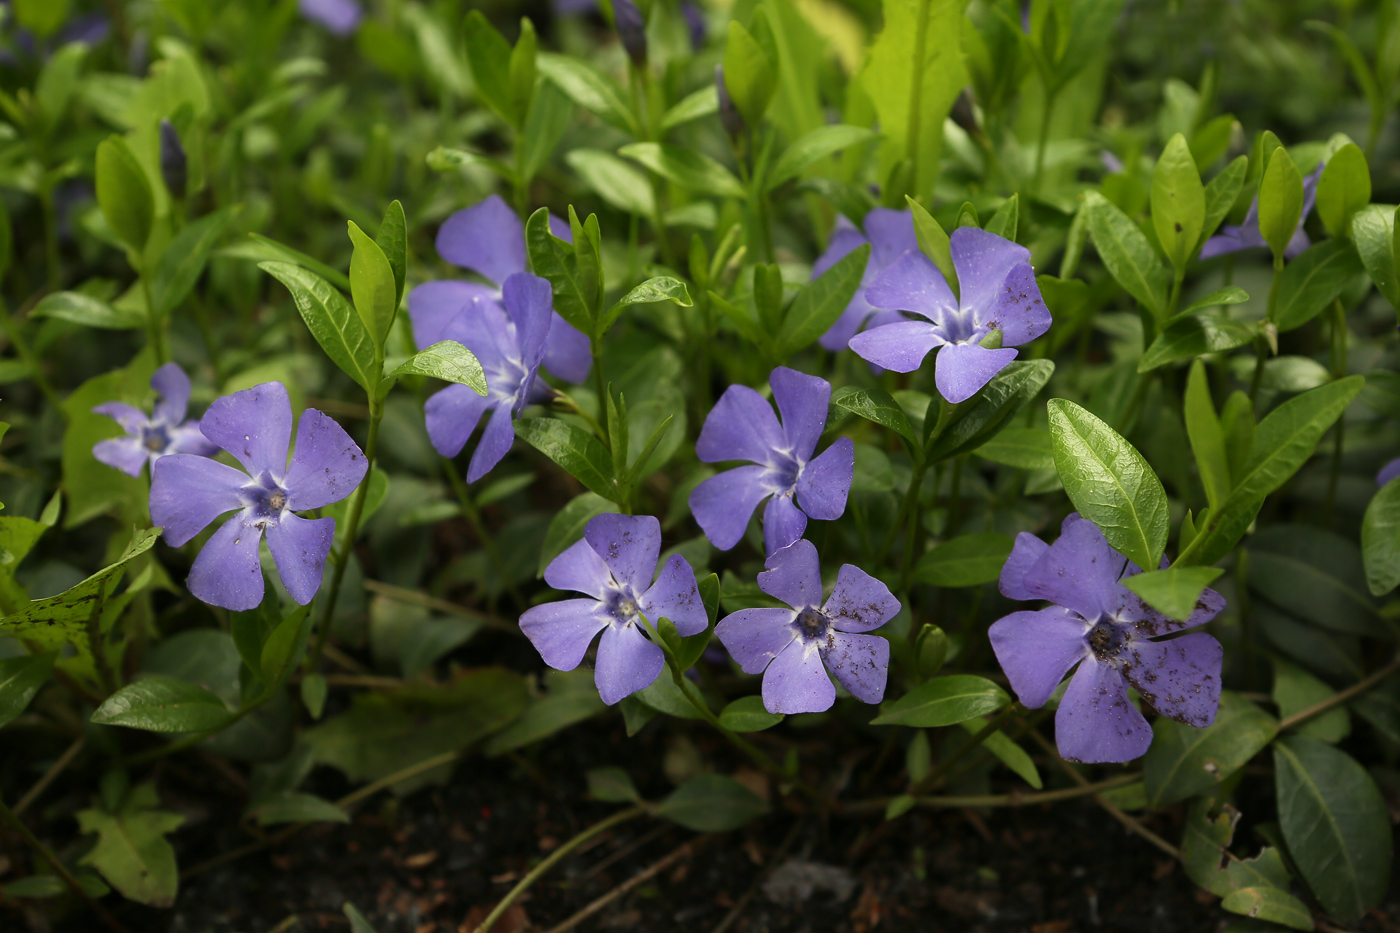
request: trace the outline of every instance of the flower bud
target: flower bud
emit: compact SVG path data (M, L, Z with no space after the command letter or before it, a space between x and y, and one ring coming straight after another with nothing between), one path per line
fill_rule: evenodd
M731 138L736 139L740 136L745 126L744 120L729 94L724 80L723 65L716 65L715 71L719 108L719 113L722 125Z
M682 0L681 11L685 21L692 51L699 51L704 47L707 34L707 26L704 13L699 4L690 0Z
M187 160L186 153L176 129L169 119L161 119L159 126L159 153L161 176L172 197L182 198L186 195L187 179Z
M647 61L647 40L645 30L645 21L641 11L632 0L612 0L614 22L620 39L632 63L637 66L642 66Z

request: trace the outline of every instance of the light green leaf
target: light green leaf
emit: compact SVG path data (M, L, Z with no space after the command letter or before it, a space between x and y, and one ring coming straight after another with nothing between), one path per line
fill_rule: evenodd
M953 675L931 679L915 687L903 697L891 703L882 704L881 715L871 721L871 725L903 725L925 728L952 725L997 711L1010 702L1010 698L998 685L984 678L972 675Z
M552 418L527 418L514 422L516 436L529 443L596 494L611 501L618 502L621 494L613 479L613 466L610 453L592 434L571 424Z
M164 835L183 825L185 818L179 814L158 810L159 801L153 782L134 787L115 810L109 810L96 801L94 807L76 813L81 833L98 835L97 843L78 863L95 867L109 883L126 898L155 907L169 907L179 891L175 851Z
M750 128L758 128L772 99L777 83L776 66L761 46L743 25L736 20L730 20L728 27L727 39L723 62L724 83L731 99Z
M1042 789L1043 782L1033 761L1028 753L998 729L984 739L982 746L996 756L999 760L1036 790ZM965 721L959 725L972 736L977 734L990 723L986 718L979 717Z
M354 245L349 274L355 309L376 347L382 347L392 327L398 304L398 292L395 272L380 246L353 222L348 223L349 236Z
M1183 275L1187 264L1193 257L1205 222L1206 208L1205 192L1193 157L1184 136L1178 133L1171 137L1156 164L1153 176L1150 197L1152 218L1158 241L1179 276Z
M50 294L41 299L30 313L31 318L51 317L94 328L119 330L145 327L145 319L139 312L126 307L118 308L108 303L79 292L65 291Z
M1135 223L1115 205L1096 192L1090 191L1084 196L1089 215L1088 223L1090 236L1099 255L1115 280L1159 319L1165 314L1167 306L1168 273L1145 236Z
M191 223L180 231L169 243L157 264L151 283L154 312L158 319L166 319L190 293L204 269L214 246L224 234L239 208L231 207L216 211Z
M468 64L472 73L477 94L483 102L509 124L518 128L524 116L523 112L517 112L510 85L510 69L511 47L480 11L472 9L462 23Z
M381 380L376 395L382 399L399 379L406 375L421 375L467 386L480 396L487 395L487 385L483 369L475 355L460 343L450 340L444 340L418 352L397 366Z
M1355 143L1347 143L1334 153L1325 166L1316 188L1316 211L1329 235L1334 238L1344 238L1350 233L1352 215L1370 203L1372 188L1369 169L1365 155Z
M98 144L96 152L96 193L99 206L111 229L138 255L142 252L150 235L155 209L153 192L146 175L126 140L118 136L112 136Z
M772 189L791 179L799 176L809 169L837 152L866 143L876 138L877 134L868 128L841 124L834 124L817 128L803 135L784 151L767 180L768 187Z
M1400 584L1400 478L1386 484L1373 498L1367 507L1362 524L1361 541L1368 588L1373 595L1382 596Z
M1249 294L1237 286L1227 286L1210 293L1194 301L1170 320L1174 321L1200 311L1208 310L1223 305L1231 305L1244 303L1249 300Z
M938 268L956 296L960 293L956 269L952 263L950 237L934 217L918 202L906 195L906 201L911 211L917 241L921 250Z
M1010 427L1002 430L975 450L976 455L990 461L1026 470L1054 470L1052 438L1049 429Z
M108 698L91 716L91 722L106 725L117 725L160 733L188 733L212 731L229 722L233 715L218 697L199 685L169 677L153 676L133 682Z
M1210 310L1177 317L1158 335L1139 361L1138 372L1145 373L1167 364L1208 354L1227 351L1249 343L1257 334L1257 327L1233 319L1218 311Z
M627 145L618 150L619 154L638 162L662 177L687 190L722 197L745 198L746 191L738 179L725 167L710 157L696 150L668 144L646 142Z
M377 388L380 378L374 339L356 311L340 292L315 273L294 264L283 262L262 262L259 267L284 284L289 290L306 325L326 353L343 371L368 392L372 392Z
M1281 719L1286 719L1315 705L1328 700L1336 694L1331 687L1296 664L1275 654L1271 659L1274 677L1271 694ZM1335 743L1347 737L1351 730L1350 716L1345 705L1340 705L1293 728L1293 733L1328 742Z
M634 287L605 313L600 320L599 331L605 333L628 306L663 301L670 301L681 307L691 307L693 302L685 283L671 276L661 276L651 278Z
M1205 214L1199 241L1196 247L1197 253L1208 238L1214 233L1233 207L1243 186L1248 170L1248 156L1241 155L1236 158L1210 181L1205 188Z
M1125 577L1121 581L1125 587L1138 595L1151 607L1171 619L1185 621L1191 616L1203 591L1224 572L1218 567L1173 567L1166 569L1150 571Z
M1397 273L1393 243L1396 209L1379 205L1369 205L1356 212L1351 220L1351 236L1366 270L1378 289L1395 308L1400 309L1400 278Z
M1184 396L1184 413L1187 432L1210 507L1219 508L1231 490L1231 478L1223 430L1212 401L1204 363L1198 358L1191 367Z
M582 61L564 55L541 53L537 55L537 68L539 73L558 87L578 105L602 117L610 123L635 137L642 136L641 126L636 116L628 106L623 96L615 86Z
M1307 931L1315 929L1311 913L1304 903L1286 892L1275 887L1256 886L1240 888L1222 898L1221 907L1225 910L1263 921L1281 924L1291 929Z
M606 151L588 148L570 150L564 159L584 183L613 207L628 213L650 218L656 209L650 181L644 173L631 164Z
M659 129L663 134L676 127L717 112L718 108L718 99L717 88L711 84L693 92L671 107L663 114Z
M387 208L375 237L375 241L382 251L393 270L396 285L395 306L402 298L406 280L407 262L407 221L401 201L395 200Z
M1282 146L1265 155L1267 160L1258 194L1258 216L1261 234L1272 250L1277 262L1282 262L1285 249L1295 233L1301 215L1304 197L1302 178L1292 158Z

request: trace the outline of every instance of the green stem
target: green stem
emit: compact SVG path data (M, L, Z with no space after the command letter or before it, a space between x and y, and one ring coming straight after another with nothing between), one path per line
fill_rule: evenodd
M529 606L517 585L511 582L495 540L485 525L468 487L458 472L453 461L445 457L439 459L445 475L456 496L463 513L481 543L494 572L505 586L518 610L522 611Z
M62 881L76 894L83 899L106 926L115 933L125 933L124 928L100 903L86 893L81 884L51 850L15 815L4 801L0 798L0 817L10 824L37 856L49 864Z
M1048 144L1048 138L1054 108L1058 91L1052 91L1047 80L1045 84L1045 101L1039 133L1033 182L1033 188L1038 194L1041 189L1045 155Z
M1050 791L1012 792L1007 794L964 796L920 796L916 798L916 806L934 809L1017 807L1030 806L1073 799L1128 785L1142 780L1142 773L1129 773L1115 776L1096 783L1079 787L1065 788ZM840 815L854 815L885 810L893 798L886 797L852 802L841 807Z
M981 746L983 742L1009 720L1020 713L1021 709L1019 704L1014 702L1007 705L982 728L959 745L920 781L909 790L910 794L917 795L926 791L937 783L950 768L969 753Z
M47 271L47 283L49 291L58 291L61 285L61 263L57 227L57 219L52 186L47 183L40 188L39 195L43 220Z
M33 380L52 407L66 418L66 413L62 407L62 401L42 368L41 361L34 353L23 336L20 322L13 317L0 299L0 319L3 323L8 338L20 358L28 364Z
M902 502L895 521L891 526L879 553L879 562L883 562L893 548L899 529L905 525L908 518L915 508L920 488L928 467L926 463L920 462L914 466L911 476L909 487Z
M922 127L922 91L925 75L925 63L931 7L931 0L919 0L914 39L914 45L910 75L909 112L906 127L906 156L908 160L912 192L906 192L917 196L920 191L920 151Z
M99 589L97 600L86 624L86 637L92 654L102 687L109 694L115 693L118 688L116 678L106 651L105 644L101 629L101 618L104 611L107 595L105 587Z
M590 340L591 366L594 383L598 416L594 423L600 438L606 446L609 442L607 427L607 406L608 394L602 366L602 347L600 338L595 337Z
M147 322L148 342L154 357L154 364L158 367L169 361L164 338L164 323L157 318L150 278L143 269L140 275L140 279L147 308Z
M636 806L615 813L585 829L561 845L522 878L475 929L475 933L488 933L514 903L541 877L565 857L591 839L613 827L646 814L648 810L642 806Z

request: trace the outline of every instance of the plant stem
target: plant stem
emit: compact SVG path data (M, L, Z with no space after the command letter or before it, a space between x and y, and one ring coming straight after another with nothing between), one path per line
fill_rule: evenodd
M7 336L20 358L29 365L31 376L51 406L66 419L61 399L44 372L40 361L23 337L20 322L13 317L0 298L0 319L3 323Z
M934 809L1030 806L1073 799L1128 785L1142 779L1141 773L1131 773L1076 787L1047 791L1022 792L1018 791L996 795L953 796L916 796L916 806ZM839 812L843 815L852 815L875 811L884 811L892 798L877 798L872 800L856 801L842 806Z
M914 467L911 475L910 484L895 520L879 552L879 563L883 561L893 547L897 533L914 510L920 488L924 477L927 471L927 463L921 462ZM912 528L906 528L906 533L912 535Z
M23 796L14 808L13 813L17 819L33 803L52 782L73 760L85 745L86 736L80 734L30 789Z
M1306 708L1280 721L1278 725L1278 731L1282 732L1322 715L1336 707L1369 690L1386 678L1400 669L1400 652L1386 665L1352 686L1343 690L1312 706Z
M41 184L38 194L43 219L47 273L47 286L49 291L58 291L61 285L61 262L57 226L57 219L52 184Z
M1019 704L1014 702L1007 705L978 732L970 736L945 758L920 781L909 790L911 794L918 794L934 786L939 779L958 761L977 748L991 735L1010 719L1019 714L1021 708Z
M489 562L519 610L523 611L529 605L516 584L510 582L496 542L485 525L468 487L459 474L452 460L440 456L440 463L463 512L486 553Z
M147 327L149 343L157 368L169 361L168 353L165 344L163 322L157 318L156 310L153 300L153 294L149 278L145 270L141 270L140 279L147 308Z
M646 814L646 807L635 806L625 810L617 812L585 829L561 845L522 878L475 929L474 933L488 933L517 899L557 863L584 843L613 827Z

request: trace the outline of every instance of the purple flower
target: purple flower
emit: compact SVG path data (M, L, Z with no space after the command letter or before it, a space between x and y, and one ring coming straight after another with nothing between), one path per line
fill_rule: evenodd
M633 0L612 0L612 7L615 25L621 42L630 59L634 65L639 67L645 64L648 50L644 16Z
M1388 463L1381 469L1377 475L1376 480L1378 486L1385 486L1391 481L1400 476L1400 457Z
M182 453L160 459L154 466L149 508L153 522L164 527L164 539L173 546L182 546L223 513L238 509L210 538L194 562L187 581L190 592L204 602L232 610L249 610L261 604L264 588L258 544L264 534L283 583L295 602L308 605L320 586L323 566L333 540L334 518L303 519L293 511L317 509L346 498L363 479L368 465L360 448L333 419L319 411L306 409L298 425L295 452L288 466L288 450L293 418L287 390L281 382L269 382L220 398L212 404L199 424L203 434L242 463L246 473L211 459Z
M707 25L704 12L700 5L692 0L682 0L681 7L681 12L685 21L692 51L699 51L704 47L707 36Z
M793 608L757 608L735 611L719 622L714 632L746 674L763 673L762 700L768 712L787 714L825 711L835 703L835 689L826 673L828 669L848 692L865 703L879 703L884 696L891 645L883 637L867 634L897 615L901 605L882 582L850 564L842 565L832 594L823 605L819 560L815 545L803 539L770 555L757 579L760 589Z
M319 24L336 36L345 37L353 33L361 20L363 13L361 6L356 0L299 0L299 11L303 17Z
M524 232L519 218L499 196L493 195L472 206L453 213L439 229L436 244L439 254L449 263L475 271L493 283L494 287L461 280L442 280L420 284L410 292L408 302L415 338L420 349L442 340L448 324L474 297L501 304L501 286L510 275L528 271ZM590 372L591 356L588 337L553 312L544 364L551 373L571 383L582 383ZM549 224L554 235L571 242L569 224L551 215Z
M1264 248L1268 246L1260 231L1258 215L1259 202L1257 193L1241 225L1224 225L1221 233L1208 239L1201 249L1199 258L1203 260L1251 248ZM1297 227L1285 250L1285 255L1289 260L1295 257L1310 246L1310 239L1304 231L1304 224L1315 202L1317 184L1326 163L1320 163L1304 180L1304 200Z
M1210 634L1195 633L1164 641L1154 638L1207 623L1226 605L1222 596L1211 589L1204 590L1191 617L1184 622L1166 619L1120 583L1120 575L1140 574L1141 570L1109 546L1097 525L1074 514L1065 519L1060 537L1052 546L1027 533L1020 533L1000 577L1000 591L1011 599L1051 601L1050 609L1014 612L991 625L988 638L1021 703L1030 708L1042 707L1073 665L1080 664L1061 700L1055 718L1057 746L1065 759L1086 762L1125 762L1141 756L1152 742L1152 729L1127 696L1129 682L1158 713L1199 728L1212 724L1219 703L1222 647Z
M811 457L826 424L831 387L827 381L780 366L771 373L770 382L782 421L775 417L770 403L751 387L730 385L707 417L696 445L697 456L706 463L743 459L754 465L736 467L703 481L691 494L688 501L696 520L712 544L721 550L731 549L740 541L754 509L767 498L763 521L765 549L768 555L802 538L808 519L833 520L843 515L853 475L855 446L850 438L839 438L818 457Z
M201 433L198 423L185 420L190 392L190 381L181 368L173 362L164 365L155 371L149 383L159 396L149 417L131 405L119 402L109 402L92 408L94 413L113 418L128 436L102 440L93 447L93 455L99 461L133 476L139 476L144 465L149 461L153 466L158 459L176 453L213 456L219 449Z
M505 278L500 302L479 295L470 299L433 339L458 341L473 352L483 367L489 391L485 398L463 384L450 385L431 396L425 404L426 424L431 443L442 456L453 457L462 449L485 413L492 413L470 462L467 475L468 482L475 482L492 469L508 452L514 440L513 421L527 404L544 400L550 392L536 379L546 352L546 340L551 330L552 289L548 281L529 273L517 273Z
M929 351L940 346L934 381L943 398L955 405L973 396L1018 354L1012 347L1028 343L1047 331L1052 321L1035 280L1028 249L1004 238L974 227L960 227L951 235L951 256L959 280L961 301L955 297L938 268L919 250L906 251L865 289L864 298L874 307L904 310L920 317L878 326L852 337L848 346L865 360L895 372L910 372L918 368ZM1001 329L1003 349L987 349L978 343L993 330Z
M584 593L588 598L564 600L532 607L520 617L521 629L550 667L567 671L578 667L597 633L603 632L596 656L595 682L604 703L611 705L654 682L664 666L663 652L650 639L639 619L642 613L654 627L662 617L670 619L682 637L704 632L709 620L690 565L679 554L670 557L653 583L661 545L660 523L655 517L602 514L588 521L583 538L555 558L545 570L545 579L553 588Z
M820 344L829 351L836 352L846 348L850 339L870 321L876 326L903 321L898 311L879 311L866 300L864 290L883 271L909 250L919 251L910 210L898 211L887 208L874 208L864 218L864 234L844 216L839 215L826 251L813 264L812 279L817 278L862 244L870 243L872 247L860 287L841 316L820 339Z

